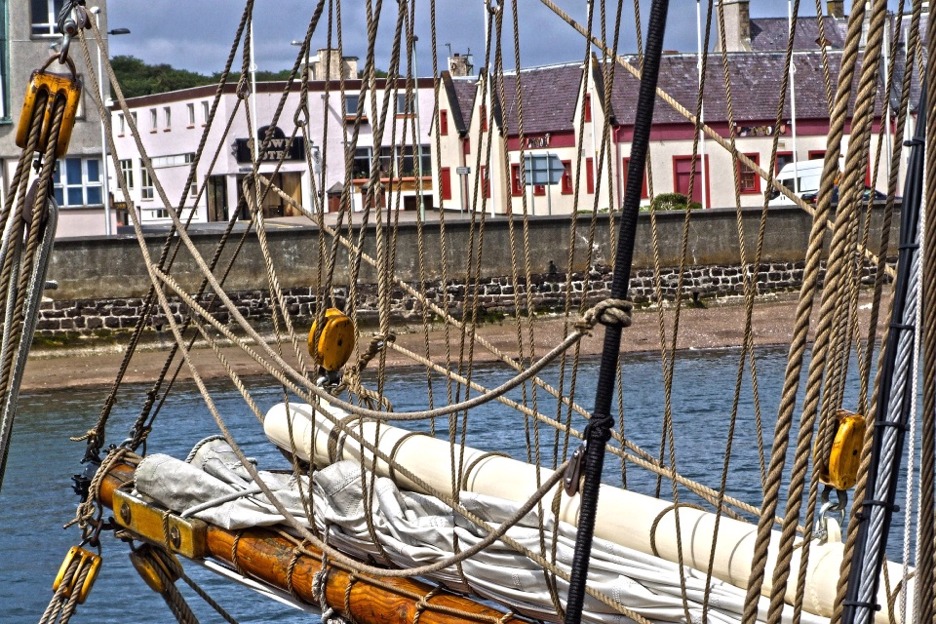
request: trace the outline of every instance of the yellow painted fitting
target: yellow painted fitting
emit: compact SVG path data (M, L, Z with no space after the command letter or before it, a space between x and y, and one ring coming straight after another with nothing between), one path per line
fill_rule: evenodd
M145 544L129 555L132 564L144 582L156 593L163 594L169 589L167 582L173 583L180 577L176 571L180 569L178 562L172 554L166 551Z
M100 570L101 562L101 557L78 546L73 546L66 555L53 583L53 592L57 591L63 582L67 583L63 592L64 598L69 598L75 590L75 586L83 567L90 567L81 586L78 590L77 604L84 603ZM66 579L65 576L69 568L77 558L78 564L70 578Z
M846 410L839 410L837 414L838 424L830 453L828 466L821 463L819 448L816 449L817 467L819 471L819 480L823 483L831 486L838 490L846 490L856 485L866 427L866 421L862 415L853 413Z
M327 371L332 372L339 370L349 359L354 348L355 340L353 324L350 318L336 308L328 308L325 313L325 321L316 345L315 338L318 323L313 323L308 336L308 350L315 362Z
M32 74L22 109L16 135L16 145L22 148L27 148L31 122L38 102L43 101L45 107L39 141L40 151L48 141L55 101L65 99L65 109L56 144L56 158L62 157L67 151L77 112L82 86L78 78L36 70ZM40 98L43 93L46 98Z

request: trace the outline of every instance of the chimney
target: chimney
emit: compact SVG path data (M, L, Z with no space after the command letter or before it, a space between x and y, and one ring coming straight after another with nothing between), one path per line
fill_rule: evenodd
M827 0L827 5L828 17L839 18L839 19L844 18L844 0Z
M448 66L450 74L454 77L471 75L473 71L472 59L471 55L462 55L458 53L455 53L448 58Z
M749 0L724 0L723 4L725 28L725 42L719 42L717 51L737 52L742 51L751 51L750 30Z
M319 49L315 59L310 62L309 72L311 80L325 80L327 75L330 80L349 79L358 78L357 57L349 56L341 57L336 49Z

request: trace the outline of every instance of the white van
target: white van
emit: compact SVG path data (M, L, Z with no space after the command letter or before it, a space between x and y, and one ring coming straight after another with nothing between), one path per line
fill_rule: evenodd
M775 179L800 197L809 193L814 194L818 192L824 164L824 159L790 162L783 166ZM794 201L771 186L768 205L772 206L783 205L793 205Z

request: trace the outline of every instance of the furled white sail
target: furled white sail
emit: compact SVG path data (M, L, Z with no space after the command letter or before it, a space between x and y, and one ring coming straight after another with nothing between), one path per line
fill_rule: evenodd
M602 485L594 536L616 544L676 563L680 561L676 537L676 516L671 505L665 501L622 489ZM684 564L698 570L707 569L714 541L713 575L739 588L747 587L757 529L756 525L721 517L716 537L714 513L683 506L678 513ZM323 402L319 410L328 410L329 417L317 412L308 404L278 404L267 412L264 425L268 437L277 445L321 466L343 459L360 460L361 446L352 438L338 432L332 422L349 417L344 411ZM448 442L382 424L354 421L353 430L439 492L451 491L451 451ZM526 501L536 489L536 467L519 461L466 447L462 461L465 470L461 489L518 502ZM842 543L830 541L823 544L813 544L810 550L806 593L803 608L810 613L827 617L832 616L843 549ZM578 514L578 496L568 497L563 492L560 504L560 520L575 526ZM417 485L379 459L374 466L378 474L392 477L402 489L420 490ZM763 594L768 596L779 534L775 532L768 558ZM902 577L901 565L889 564L888 572L892 588ZM789 581L786 596L788 604L795 602L795 576ZM911 601L913 584L911 579L900 583ZM890 621L886 607L878 613L877 621L883 623ZM797 548L791 568L798 569L800 552ZM882 581L879 601L888 605ZM551 472L543 469L539 478L546 479ZM368 450L365 454L369 466L373 456Z

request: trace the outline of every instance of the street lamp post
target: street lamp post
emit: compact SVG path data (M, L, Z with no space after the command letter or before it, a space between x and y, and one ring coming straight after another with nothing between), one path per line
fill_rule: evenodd
M104 208L105 228L105 235L112 235L112 231L110 203L107 144L106 139L106 128L102 114L100 122L101 129L102 161L101 173L102 177L102 200ZM107 91L103 78L103 65L102 50L104 43L103 39L98 41L97 49L98 77L101 101L104 108L104 114L109 114L107 107ZM131 34L129 28L117 28L105 32L108 35L113 36ZM96 15L100 13L100 7L92 7L91 12Z

